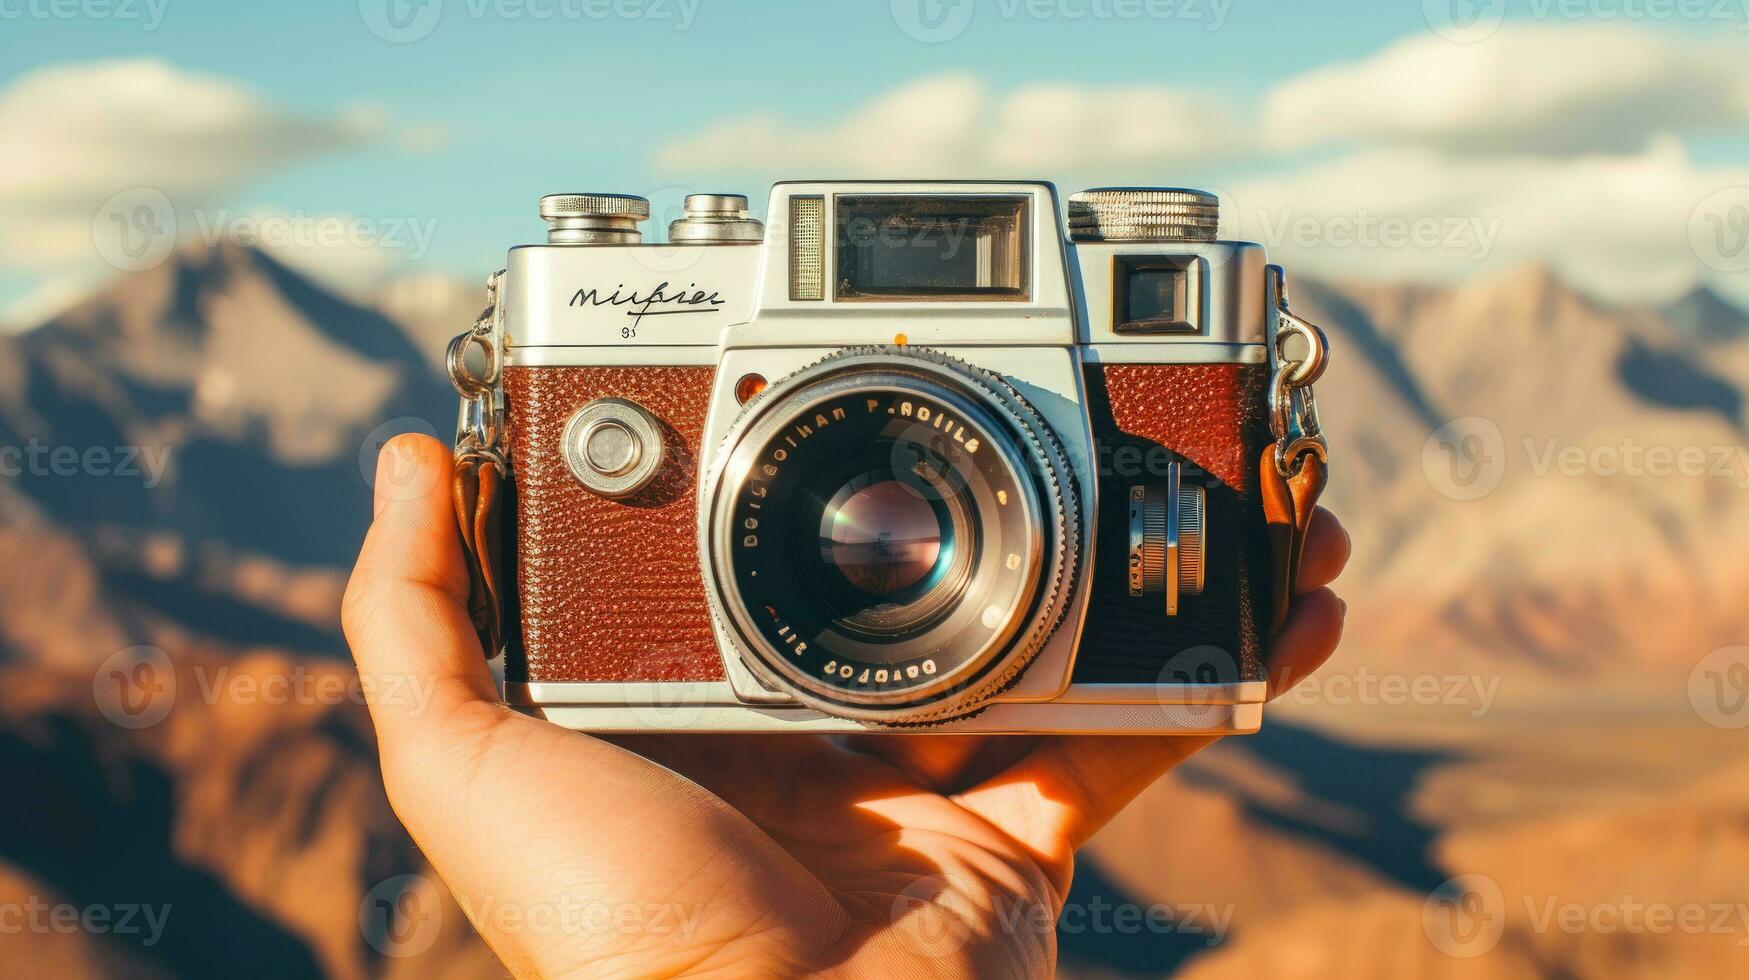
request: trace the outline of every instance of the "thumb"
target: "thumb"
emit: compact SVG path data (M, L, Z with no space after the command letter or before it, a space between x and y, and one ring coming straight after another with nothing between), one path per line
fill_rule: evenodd
M495 688L466 609L468 581L450 494L453 462L449 448L429 436L401 435L386 444L379 455L374 490L374 518L347 588L342 607L342 627L355 658L384 759L394 756L409 740L429 738L439 719L467 702L497 702Z

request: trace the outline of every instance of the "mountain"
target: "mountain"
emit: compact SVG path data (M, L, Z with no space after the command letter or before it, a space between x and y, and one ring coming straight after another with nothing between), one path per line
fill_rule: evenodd
M397 430L437 431L453 414L453 396L433 366L433 356L383 313L341 299L257 250L228 243L210 248L186 248L157 268L118 281L35 330L8 340L0 405L0 444L39 448L37 459L12 485L27 504L91 545L106 582L116 591L220 639L242 642L267 638L288 648L340 653L333 606L347 561L368 521L368 492L376 445ZM56 461L50 452L79 454Z
M1564 285L1548 269L1534 266L1453 288L1307 284L1296 291L1296 305L1328 328L1336 356L1317 393L1335 453L1329 501L1355 531L1356 559L1349 569L1351 631L1362 656L1387 665L1411 654L1422 665L1510 664L1554 680L1575 671L1597 677L1638 666L1678 669L1749 630L1749 618L1736 598L1749 578L1734 551L1715 546L1749 532L1749 511L1738 500L1749 479L1749 455L1740 451L1749 364L1704 355L1648 311L1608 309Z
M1694 339L1707 344L1733 343L1749 337L1749 314L1704 285L1699 285L1682 297L1659 308L1658 316L1677 330L1681 336Z

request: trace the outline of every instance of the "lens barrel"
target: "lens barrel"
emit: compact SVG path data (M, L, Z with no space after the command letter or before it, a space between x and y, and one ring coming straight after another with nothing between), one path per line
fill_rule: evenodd
M888 725L932 721L968 713L1017 678L1062 618L1079 549L1080 505L1068 460L1046 422L1000 377L934 351L908 347L848 348L771 386L751 403L720 449L701 496L700 547L710 601L750 671L768 686L833 715Z

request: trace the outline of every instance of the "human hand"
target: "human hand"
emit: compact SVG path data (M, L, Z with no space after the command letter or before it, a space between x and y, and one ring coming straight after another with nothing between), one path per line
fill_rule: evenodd
M1214 738L1203 736L646 736L595 739L502 707L465 608L467 576L450 499L451 451L434 439L402 435L382 450L374 519L346 592L342 621L367 692L399 690L416 678L430 694L420 705L377 695L370 699L385 785L395 811L497 955L518 975L815 974L911 975L919 972L1012 976L1049 974L1055 963L1054 922L1069 887L1075 850L1147 785ZM1287 691L1329 658L1340 637L1345 605L1327 588L1350 554L1346 531L1322 508L1311 523L1293 615L1270 651L1271 696ZM397 493L381 475L398 464ZM409 460L422 475L407 480Z

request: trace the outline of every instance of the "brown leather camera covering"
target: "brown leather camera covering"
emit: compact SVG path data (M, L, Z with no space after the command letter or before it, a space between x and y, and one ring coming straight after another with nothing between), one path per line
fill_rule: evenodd
M723 676L697 559L695 498L697 461L715 367L640 366L632 367L510 367L505 372L509 435L515 481L517 529L515 539L521 637L508 645L506 678L513 681L651 681L720 680ZM666 424L666 458L655 482L635 497L611 501L591 493L570 473L560 444L569 418L590 399L610 396L637 402Z
M1074 673L1076 682L1156 683L1171 657L1193 647L1214 647L1230 655L1239 676L1222 676L1222 681L1262 677L1262 645L1269 623L1271 551L1259 497L1258 462L1268 435L1266 416L1267 366L1245 364L1094 364L1087 368L1090 423L1100 450L1101 494L1099 536L1094 557L1094 586ZM1127 593L1128 487L1155 479L1151 473L1126 472L1118 462L1120 449L1142 454L1162 446L1206 471L1214 482L1208 486L1206 580L1202 595L1182 598L1178 616L1165 617L1163 603L1131 598Z

